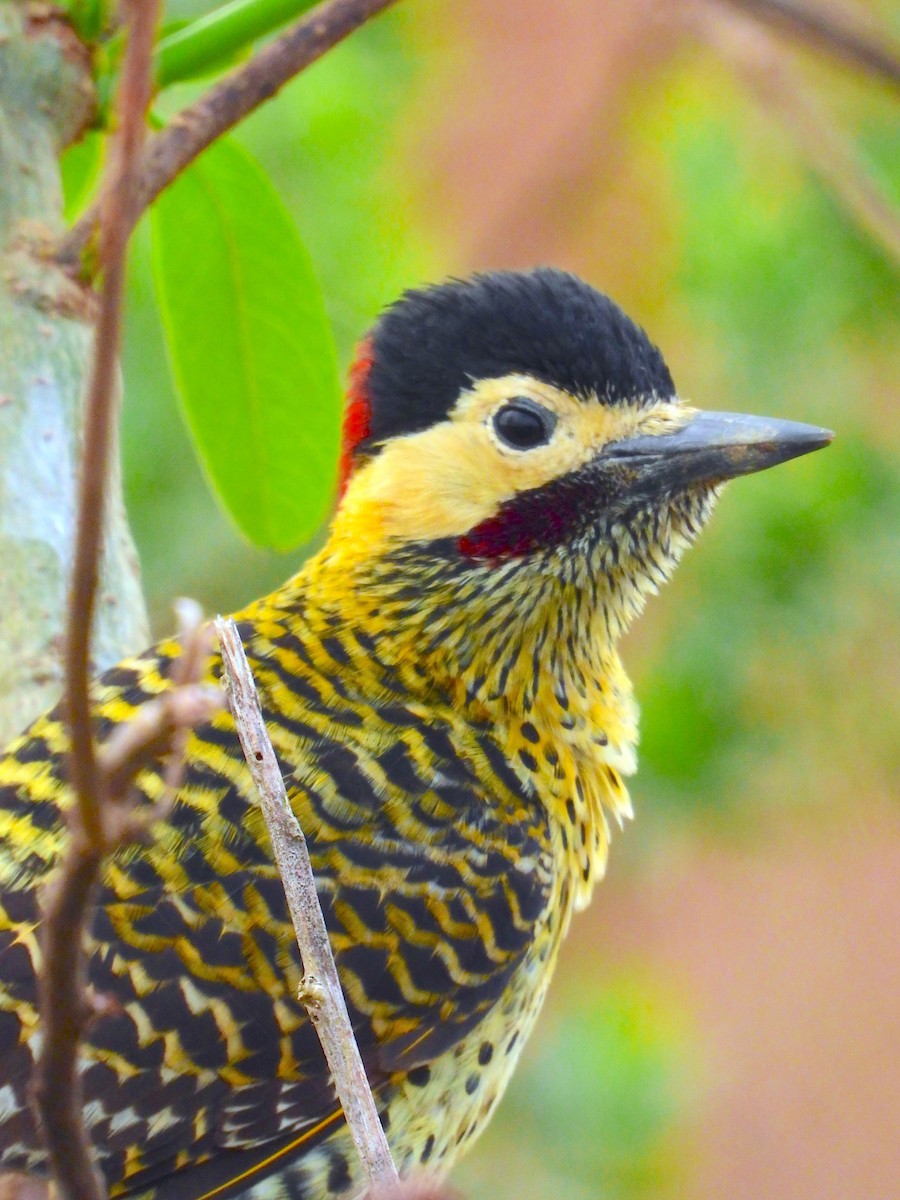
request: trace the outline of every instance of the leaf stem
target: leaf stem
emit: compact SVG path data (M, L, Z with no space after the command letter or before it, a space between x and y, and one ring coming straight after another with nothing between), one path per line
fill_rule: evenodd
M211 86L197 101L180 112L164 130L151 139L143 157L138 209L142 212L204 149L278 92L289 81L360 26L397 0L322 0L318 5L271 43L258 50L250 60ZM61 239L54 257L59 264L77 274L86 266L81 260L98 224L99 206L93 204Z
M156 86L161 89L224 65L236 54L312 7L312 0L232 0L159 41L154 60Z
M811 3L807 0L725 0L733 7L743 10L758 21L781 28L814 47L828 52L896 89L900 86L900 51L887 29L881 29L870 20L867 26L859 14L841 6Z

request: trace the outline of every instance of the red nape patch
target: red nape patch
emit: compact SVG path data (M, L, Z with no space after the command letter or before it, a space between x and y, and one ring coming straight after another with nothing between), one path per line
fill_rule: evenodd
M350 368L346 403L342 428L341 447L338 476L338 493L339 499L343 496L355 465L355 452L360 443L371 434L371 404L368 392L368 379L374 359L371 339L367 338L359 344L355 358Z

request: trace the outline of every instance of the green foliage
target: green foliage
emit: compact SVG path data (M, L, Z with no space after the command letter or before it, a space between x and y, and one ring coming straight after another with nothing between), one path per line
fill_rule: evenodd
M396 123L409 97L412 78L406 31L397 14L390 12L346 41L238 129L237 138L263 165L300 228L313 234L308 243L343 363L380 306L405 287L437 273L404 198L395 165ZM132 251L123 367L126 399L123 415L123 452L127 498L152 612L161 630L170 627L172 594L193 594L208 608L226 611L277 585L298 566L302 556L265 554L238 538L208 495L180 415L172 382L166 369L164 337L150 279L150 256L146 229L139 227ZM175 86L160 96L159 111L164 117L174 113L194 92ZM195 16L196 6L171 5L172 16ZM298 422L302 423L303 396L296 391Z
M105 138L99 131L89 131L77 142L67 148L61 159L61 166L65 219L69 224L76 219L94 193L102 169Z
M894 319L900 280L885 255L848 221L831 194L794 159L773 157L771 145L734 136L734 118L705 106L680 125L671 147L679 179L679 193L692 199L683 211L681 285L684 295L717 330L724 327L730 348L759 389L772 387L797 356L853 327L867 327L874 336ZM893 170L900 187L900 156L894 156ZM890 160L884 158L884 173L890 177Z
M59 6L67 15L74 29L85 42L90 43L96 41L109 26L115 9L114 0L60 0Z
M233 0L192 21L182 22L164 32L157 45L154 61L154 73L158 88L165 88L175 83L200 77L230 64L255 41L298 16L312 6L312 0Z
M224 170L226 150L213 149L153 206L156 266L167 344L183 412L202 463L228 514L257 546L283 550L310 536L322 520L331 497L339 405L332 342L309 261L285 209L260 167L246 158ZM373 313L410 281L407 221L396 212L396 189L379 177L391 130L384 115L397 110L410 77L403 67L397 23L387 19L358 35L240 129L239 140L260 149L279 191L304 225L315 229L316 273L325 276L328 302L344 356ZM173 4L156 55L163 85L221 66L260 36L310 7L308 0L241 0L221 6ZM135 378L126 351L129 403L125 415L126 481L132 496L161 477L153 468L154 446L170 442L177 431L137 414L143 380L155 387L154 411L165 410L156 371L149 373L145 349ZM94 131L63 156L66 219L73 220L95 194L106 135ZM98 61L109 94L122 47L118 35L103 46ZM296 310L280 327L264 313L272 298ZM149 313L132 312L130 321L144 324L143 339L158 337ZM167 107L169 89L159 101L160 122L185 101L179 93ZM172 454L164 453L166 479L171 477ZM249 440L234 437L237 428L254 431ZM172 540L164 537L164 553L173 554ZM257 481L278 480L269 492Z
M311 260L275 188L248 153L225 138L211 147L160 199L152 210L157 281L174 376L199 454L222 502L243 532L258 545L285 550L310 535L323 517L332 496L339 432L340 395L333 342Z
M236 133L263 163L303 229L315 230L314 254L341 356L346 359L374 316L406 287L442 273L441 259L450 247L425 244L421 216L412 203L403 170L402 139L398 133L415 80L402 7L387 13L336 48L284 92L277 104L263 106Z
M569 1011L565 1022L539 1043L534 1060L524 1073L523 1083L534 1085L518 1092L518 1105L527 1108L529 1123L541 1139L556 1171L602 1182L605 1195L633 1196L659 1184L657 1144L677 1110L679 1063L667 1006L655 1003L652 996L633 986L608 990Z
M531 1200L555 1188L555 1194L594 1200L659 1200L681 1194L684 1158L671 1133L683 1104L687 1067L687 1034L669 996L658 995L653 988L629 982L610 985L585 999L570 997L563 1020L549 1021L535 1047L526 1054L477 1162L458 1172L470 1195L487 1194L491 1160L503 1163L502 1195ZM517 1153L506 1144L507 1137L520 1139Z
M705 406L761 411L833 426L836 443L822 454L731 485L712 526L679 573L678 588L686 587L697 603L682 605L653 656L652 678L637 683L642 709L641 774L634 788L638 797L653 797L649 810L707 807L718 811L760 789L749 779L747 752L758 762L786 737L777 681L761 706L758 664L776 639L804 649L807 659L828 655L853 593L874 590L883 566L882 530L897 526L900 483L883 447L869 441L861 421L878 383L867 356L890 337L900 306L900 276L881 251L860 231L769 125L758 126L741 97L719 86L713 95L695 70L680 77L665 101L679 117L668 130L664 149L675 188L680 251L676 278L678 303L690 313L693 336L709 338L703 351L728 381L728 398L696 397ZM883 120L874 114L867 123L866 145L886 187L900 192L900 156ZM859 549L858 575L835 578L835 561ZM771 714L767 723L758 719L762 706Z

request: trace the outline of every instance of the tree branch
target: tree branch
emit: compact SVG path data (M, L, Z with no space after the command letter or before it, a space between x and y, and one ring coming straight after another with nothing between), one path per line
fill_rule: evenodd
M75 540L77 480L86 376L92 353L97 297L65 274L49 256L63 231L59 154L89 126L96 108L88 52L57 10L41 4L0 3L0 425L0 744L5 745L39 714L58 702L63 686L62 655ZM114 462L108 489L102 571L92 644L93 666L106 668L150 641L136 558L125 516L118 471Z
M226 691L243 751L261 799L261 805L296 934L304 970L299 997L316 1027L369 1189L393 1189L399 1181L353 1033L318 898L304 834L290 806L281 771L265 726L254 682L234 620L218 618L216 625L222 653Z
M875 241L895 264L900 265L900 215L869 175L851 139L843 135L796 70L788 53L756 22L740 14L727 12L716 2L700 5L700 30L739 72L763 106L773 111L793 135L812 168L830 188L851 219Z
M93 1164L89 1141L83 1125L81 1088L78 1073L78 1045L85 1027L93 1017L109 1011L109 1001L87 993L83 934L106 854L127 839L144 835L152 822L163 815L180 779L186 735L192 726L210 717L221 704L221 691L201 684L210 646L210 627L199 624L199 610L182 608L180 612L182 652L174 667L170 688L156 700L143 706L135 719L122 726L103 747L96 760L98 841L87 838L76 810L72 815L72 831L57 873L45 890L39 993L43 1040L33 1082L34 1094L59 1193L63 1200L101 1200L106 1191ZM165 755L171 755L165 795L156 805L138 807L128 793L140 768Z
M141 162L136 215L140 214L206 148L280 90L289 81L369 19L386 8L396 0L326 0L270 44L259 50L247 63L226 76L175 117L169 125L151 139ZM99 206L91 206L60 242L56 254L57 262L77 271L99 220Z
M93 1160L82 1116L82 1094L78 1069L78 1047L82 1032L91 1015L86 992L86 975L83 946L85 916L95 895L103 853L101 847L73 834L69 840L56 878L44 890L45 913L42 934L42 966L38 981L43 1041L32 1084L34 1097L48 1151L52 1173L63 1200L102 1200L106 1190Z
M880 78L895 88L900 88L900 48L892 45L888 33L879 34L862 29L859 18L833 7L825 7L800 0L727 0L728 4L744 11L755 18L783 29L863 70Z
M97 773L90 716L89 681L89 653L97 586L114 409L127 243L135 220L138 167L151 93L151 61L160 0L134 0L118 102L120 126L101 202L100 260L104 274L84 416L83 451L78 495L75 555L65 654L65 706L71 741L70 774L80 813L81 832L88 841L99 848L103 841Z
M62 1200L102 1200L105 1190L95 1166L83 1122L78 1057L79 1040L91 1012L86 998L85 925L110 839L104 820L102 778L93 743L88 676L90 640L99 570L119 343L126 248L135 213L135 175L150 95L150 68L159 0L134 0L119 99L120 131L103 198L101 249L104 277L84 418L83 458L78 499L75 562L70 598L65 659L66 690L64 700L70 743L69 772L75 795L70 837L57 875L45 891L46 912L42 930L42 963L38 981L43 1040L34 1078L34 1094L52 1168Z

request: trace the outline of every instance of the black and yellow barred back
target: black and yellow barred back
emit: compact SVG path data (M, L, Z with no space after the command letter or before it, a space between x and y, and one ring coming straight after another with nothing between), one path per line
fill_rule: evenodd
M470 722L449 707L409 705L387 667L377 672L377 704L346 667L361 656L358 639L349 647L347 630L297 637L295 608L278 609L276 596L239 623L292 800L308 838L319 891L362 1053L383 1111L398 1125L406 1158L425 1160L450 1148L414 1130L432 1097L431 1070L447 1051L464 1061L469 1098L442 1137L460 1142L498 1093L493 1078L519 1047L470 1036L501 1001L515 974L527 969L554 888L548 814L508 764L488 723ZM84 1087L91 1128L107 1178L131 1191L230 1148L278 1149L278 1140L304 1133L329 1147L305 1171L347 1184L348 1150L317 1038L295 999L301 969L280 883L229 715L224 713L190 738L186 780L170 818L155 829L152 845L121 851L108 866L93 928L90 984L120 1004L122 1013L97 1023L89 1032ZM26 1097L37 1025L35 983L39 884L60 850L65 734L54 714L39 721L1 765L0 1035L2 1050L4 1166L26 1168L40 1161L39 1145ZM167 643L106 673L97 687L98 733L102 737L165 687L176 645ZM155 799L163 786L159 772L147 771L138 780L142 794ZM185 1195L201 1195L207 1175L196 1171ZM245 1165L242 1158L226 1168L228 1178ZM548 955L549 928L537 953Z
M825 444L823 430L726 414L698 414L680 403L658 350L611 302L569 275L496 274L408 295L381 320L353 372L342 468L343 495L326 545L291 582L236 616L293 807L303 826L353 1023L398 1167L443 1172L479 1130L499 1099L542 1001L571 913L585 904L606 863L608 816L631 815L623 777L635 769L636 708L614 644L708 517L721 481ZM229 714L223 712L190 736L178 799L145 844L122 849L108 862L92 925L90 983L115 1002L89 1029L83 1057L86 1119L112 1193L183 1200L229 1195L320 1199L353 1191L360 1177L319 1045L296 995L301 966L265 829ZM40 886L58 858L67 804L66 737L57 713L38 720L0 763L0 1168L42 1169L44 1157L26 1099L39 1039L35 992ZM178 646L167 641L104 674L95 687L96 734L101 741L166 687ZM151 802L165 790L159 767L140 774L138 789Z

